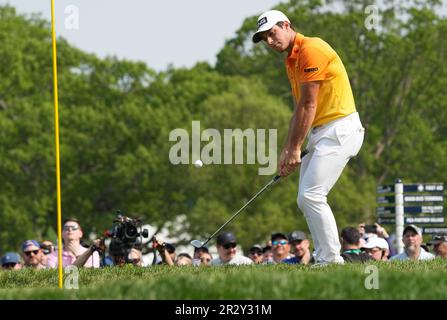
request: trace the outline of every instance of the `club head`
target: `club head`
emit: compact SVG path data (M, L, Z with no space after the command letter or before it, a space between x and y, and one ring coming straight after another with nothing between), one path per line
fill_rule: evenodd
M196 248L199 248L203 247L203 242L202 242L198 240L193 240L189 243Z

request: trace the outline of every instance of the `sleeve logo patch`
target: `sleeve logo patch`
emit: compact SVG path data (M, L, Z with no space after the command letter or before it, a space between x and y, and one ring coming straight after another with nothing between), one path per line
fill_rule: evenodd
M258 21L257 24L258 29L263 25L267 23L267 17L264 17Z
M305 67L304 72L315 72L319 70L319 68L317 67L314 67L310 68L306 68Z

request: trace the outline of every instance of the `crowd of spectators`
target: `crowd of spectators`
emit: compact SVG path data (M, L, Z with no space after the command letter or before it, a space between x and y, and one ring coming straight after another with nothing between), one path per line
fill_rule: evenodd
M248 264L275 264L280 263L310 265L314 264L314 253L312 249L312 242L304 231L297 230L290 233L273 232L266 243L252 245L245 256L233 232L222 232L216 238L216 251L212 252L208 246L195 248L192 256L185 252L177 253L175 245L168 243L156 237L151 238L151 250L139 247L132 248L123 256L116 256L106 255L107 250L102 240L98 239L90 246L82 245L83 232L80 222L74 218L68 218L63 223L63 232L62 263L64 267L72 265L80 267L96 268L116 265L120 266L131 263L135 266L143 266L143 255L150 251L155 255L152 265L163 264L174 266L192 265L197 266L243 265ZM341 255L346 263L365 262L374 260L378 261L401 260L425 260L437 257L447 259L447 234L442 234L433 235L431 240L424 244L421 229L414 225L405 226L402 236L404 248L403 252L398 254L393 240L382 226L375 224L373 229L363 223L355 227L348 227L341 229L340 240L342 246ZM3 270L18 270L24 268L43 269L57 267L59 251L50 240L40 241L31 239L23 242L20 255L18 252L7 252L1 258L1 265Z

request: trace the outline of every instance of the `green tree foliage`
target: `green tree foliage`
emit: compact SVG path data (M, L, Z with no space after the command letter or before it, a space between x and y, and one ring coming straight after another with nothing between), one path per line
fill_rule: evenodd
M120 209L126 214L161 228L180 214L189 218L182 228L194 237L206 237L222 224L272 178L258 175L259 165L211 165L198 169L190 165L171 165L168 152L174 143L168 140L169 132L181 127L191 134L191 121L201 121L201 129L215 128L223 135L223 129L277 129L278 154L286 135L292 103L282 55L275 54L261 44L253 47L251 39L257 17L249 17L221 50L215 67L202 62L189 69L170 69L157 73L144 64L110 57L102 59L75 48L62 38L58 39L62 202L63 217L74 216L79 217L87 234L91 230L101 231L111 226L115 210ZM365 29L365 7L373 1L324 1L338 9L334 12L318 0L292 0L277 7L288 14L298 31L308 36L318 36L330 43L341 57L349 73L358 109L367 131L364 147L358 157L350 163L329 198L340 227L375 220L375 187L377 183L391 183L397 176L409 181L444 181L446 168L447 100L445 88L447 84L446 43L447 20L436 13L438 1L405 1L397 8L392 1L385 1L380 10L380 23L377 29ZM17 250L23 239L53 236L56 225L56 210L52 84L51 38L49 23L36 16L19 16L12 7L0 7L0 170L0 250ZM274 185L228 227L235 232L245 248L256 242L265 242L272 231L290 231L307 227L296 205L298 173L294 174Z

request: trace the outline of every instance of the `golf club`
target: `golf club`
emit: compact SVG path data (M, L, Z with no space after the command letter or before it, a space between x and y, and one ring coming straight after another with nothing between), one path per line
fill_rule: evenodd
M253 201L261 194L271 185L280 179L282 177L279 175L277 175L268 183L257 193L241 208L227 221L218 229L204 242L203 242L199 240L193 240L189 243L196 248L200 248L204 246L219 232L227 225L241 212ZM301 153L301 158L303 158L308 152L309 151L305 150Z

